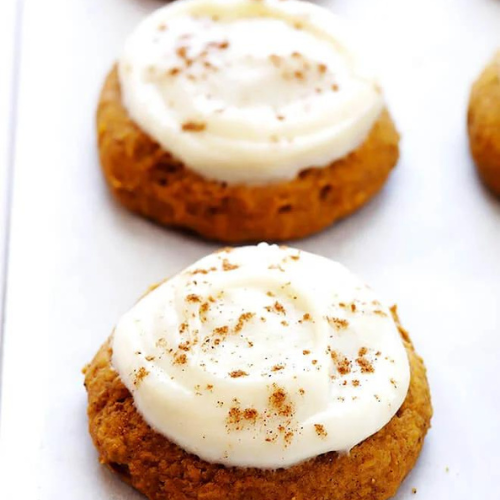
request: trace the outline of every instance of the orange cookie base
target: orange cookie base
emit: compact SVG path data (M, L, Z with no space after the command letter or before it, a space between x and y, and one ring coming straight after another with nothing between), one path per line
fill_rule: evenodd
M164 225L186 228L208 238L227 242L276 241L304 237L320 230L362 206L380 190L398 159L399 136L387 111L383 112L363 144L347 157L324 168L306 169L291 181L262 186L228 185L222 182L207 180L189 169L145 134L130 118L122 103L118 75L115 67L109 74L101 94L97 115L98 142L102 167L107 181L115 197L129 209Z
M85 380L89 401L88 412L90 433L100 456L100 461L152 500L384 500L394 495L402 481L415 464L421 449L425 435L430 426L432 409L425 368L421 358L416 354L406 331L399 327L410 360L411 380L409 391L403 405L389 423L377 433L352 449L349 455L328 453L287 469L263 470L252 468L231 468L207 462L185 451L149 427L135 408L132 396L111 366L111 349L109 341L101 348L92 362L85 369Z
M483 72L473 86L470 98L468 117L468 128L471 151L479 173L485 184L496 194L500 196L500 52L498 52L493 60Z

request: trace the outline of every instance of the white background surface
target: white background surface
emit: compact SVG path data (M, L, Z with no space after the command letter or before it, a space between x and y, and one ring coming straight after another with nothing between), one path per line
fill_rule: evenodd
M2 323L3 311L3 299L5 287L6 255L6 248L8 229L8 222L10 206L11 177L13 162L13 150L12 146L15 114L15 76L17 72L16 55L19 36L19 18L16 3L11 1L0 3L0 324ZM0 346L3 333L0 329Z
M93 120L99 89L128 32L144 15L162 3L149 0L24 0L19 56L18 106L6 137L3 108L0 123L0 145L14 137L13 180L2 370L2 395L0 421L0 499L79 500L137 499L141 497L100 467L87 433L86 400L80 369L91 358L118 319L149 284L170 275L216 247L196 238L162 229L124 211L108 195L98 167ZM466 105L470 84L500 44L500 0L331 0L328 4L367 38L368 49L380 73L390 107L403 137L401 162L381 195L360 212L324 232L293 245L339 260L361 275L390 301L398 302L403 321L428 367L436 415L419 463L401 488L398 499L500 499L500 436L500 204L478 183L468 152L465 128ZM11 47L2 41L0 48L0 102L10 91L4 80L12 69ZM4 0L0 1L0 36L9 38L14 16ZM7 163L1 150L0 179Z

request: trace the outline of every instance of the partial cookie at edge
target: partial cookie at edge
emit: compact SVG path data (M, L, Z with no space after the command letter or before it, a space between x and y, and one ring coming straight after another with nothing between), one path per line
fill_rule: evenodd
M498 52L491 63L487 66L473 86L471 93L468 112L468 128L471 152L482 180L495 194L500 195L500 52Z

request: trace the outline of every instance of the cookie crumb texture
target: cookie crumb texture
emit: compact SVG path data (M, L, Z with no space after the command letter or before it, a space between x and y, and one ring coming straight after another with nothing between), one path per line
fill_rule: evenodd
M411 364L411 381L408 394L401 408L384 428L352 449L349 454L328 453L286 469L269 470L228 467L209 463L185 451L149 427L135 408L132 396L111 366L111 350L109 342L104 344L86 370L85 383L89 399L88 412L90 433L100 456L100 461L116 473L125 481L153 500L384 500L394 495L402 481L415 464L430 424L432 409L425 368L422 359L416 354L406 331L398 326Z
M485 69L473 86L470 98L468 114L468 128L471 152L482 180L494 193L500 196L500 50L492 61Z
M115 67L108 76L101 94L97 115L98 140L102 167L107 181L115 197L128 209L164 225L190 229L206 238L229 242L268 240L277 241L303 237L321 230L335 221L351 213L363 205L381 189L399 157L399 136L388 112L384 111L361 146L343 159L323 168L304 169L294 180L261 186L229 185L222 182L205 179L189 169L145 134L130 118L122 103L118 74Z

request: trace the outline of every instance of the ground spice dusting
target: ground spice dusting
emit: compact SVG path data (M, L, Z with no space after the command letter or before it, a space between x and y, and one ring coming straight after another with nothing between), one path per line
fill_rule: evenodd
M235 370L237 371L230 372L229 375L232 378L238 378L248 376L248 373L244 371L240 370Z
M174 364L177 364L182 365L187 363L187 358L186 354L179 354L174 357Z
M255 313L245 312L247 313L244 313L239 317L237 325L235 327L235 332L239 332L243 329L245 322L247 322L252 319L255 315Z
M144 379L146 377L149 375L149 371L143 367L141 367L135 374L134 382L134 386L137 387Z
M241 421L242 413L239 407L231 407L229 411L226 420L227 424L233 424L231 425L237 424Z
M195 294L191 294L186 297L186 301L193 303L201 302L201 298L197 295Z
M278 371L282 370L286 367L284 365L280 364L281 365L276 365L272 367L271 371L275 372Z
M226 420L226 425L237 426L232 428L235 430L243 430L243 425L238 424L250 423L254 424L256 421L259 415L258 411L254 408L247 408L242 411L239 407L232 407L229 411Z
M230 271L239 268L239 266L237 265L232 264L227 260L229 259L224 259L222 265L224 271Z
M349 322L347 320L339 318L329 317L327 316L326 318L329 323L333 326L339 329L344 329L348 327L349 326Z
M213 333L217 335L225 335L227 334L229 330L228 326L221 326L223 327L218 327L213 330Z
M315 430L317 435L321 437L326 437L327 435L327 433L323 425L319 424L314 424Z
M186 132L201 132L205 130L207 126L206 123L201 122L187 121L189 122L184 122L182 125L182 130Z
M356 358L356 363L360 366L362 374L363 373L373 373L374 371L373 365L365 358L361 357Z
M187 351L191 350L190 349L190 342L188 341L183 343L182 343L178 345L178 349L188 352Z
M179 47L178 47L176 51L177 55L182 59L186 59L187 55L187 47L183 46Z
M360 385L360 381L356 379L352 381L352 385L355 387L358 387Z
M216 268L214 267L210 267L208 270L204 269L197 269L190 272L192 273L189 273L193 275L200 274L206 275L210 272L216 271Z
M290 444L292 441L294 435L293 432L289 431L290 432L285 433L284 438L284 440L286 444Z
M306 394L305 393L305 390L301 388L299 390L299 394L302 395Z
M155 360L155 356L149 355L148 357L147 355L145 359L147 359L145 360L151 362Z
M311 321L312 319L311 315L309 313L305 313L303 316L302 320L305 321Z
M208 312L209 308L210 307L208 302L204 302L200 307L199 312L200 318L204 323L206 320L206 313Z
M366 347L361 347L358 352L358 355L361 357L366 355L368 351Z
M257 410L253 408L248 408L244 410L244 412L243 417L244 415L245 420L254 421L258 418L258 414L259 415Z
M334 350L331 354L332 359L334 362L336 366L338 371L341 375L345 375L351 372L351 362L344 356L340 354L335 351Z
M310 353L310 351L308 350L303 350L303 355L309 355Z
M266 306L265 309L269 312L277 312L275 313L286 315L286 311L282 304L281 304L277 301L272 305L274 306Z
M278 415L286 417L290 417L293 413L293 409L292 405L288 402L286 393L284 389L279 387L273 383L274 391L269 397L269 403L270 407L276 410Z

